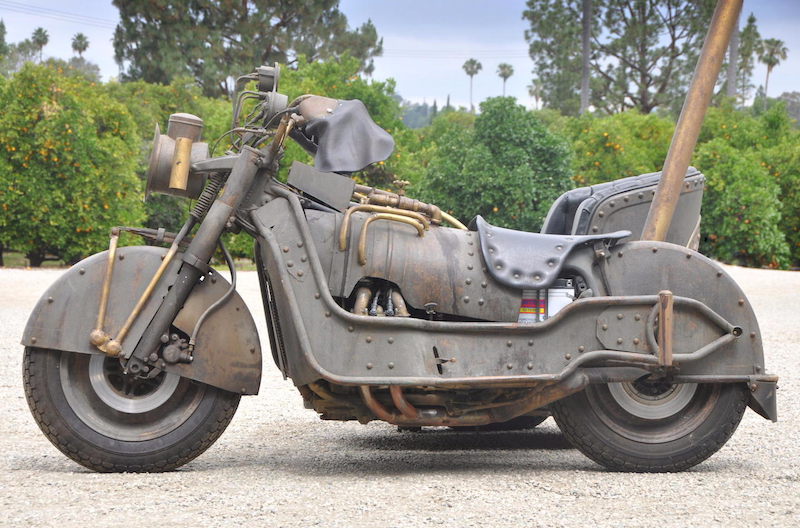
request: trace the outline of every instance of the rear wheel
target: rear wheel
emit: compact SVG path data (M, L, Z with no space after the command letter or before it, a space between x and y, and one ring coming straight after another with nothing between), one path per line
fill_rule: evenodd
M707 459L724 445L736 429L746 408L747 394L742 384L672 384L666 379L652 380L646 377L633 382L589 386L583 391L551 404L556 422L569 441L584 454L596 462L610 469L637 472L668 472L685 470Z
M124 373L119 360L104 356L25 348L24 378L27 401L36 421L49 440L67 456L88 468L103 472L146 471L164 471L179 467L201 454L217 440L232 419L241 396L162 371L148 379Z

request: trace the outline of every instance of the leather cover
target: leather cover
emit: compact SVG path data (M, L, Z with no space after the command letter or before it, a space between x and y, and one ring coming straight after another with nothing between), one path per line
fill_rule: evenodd
M315 167L322 172L352 172L360 170L372 163L384 160L389 157L394 148L394 141L388 133L373 122L364 104L357 100L347 101L339 100L329 114L311 120L303 128L303 134L316 146Z
M553 235L517 231L490 225L481 216L476 216L469 227L478 231L481 250L489 272L497 282L510 287L520 289L543 289L549 287L557 278L567 258L575 248L595 241L608 240L613 242L631 235L630 231L620 231L595 235L575 236Z

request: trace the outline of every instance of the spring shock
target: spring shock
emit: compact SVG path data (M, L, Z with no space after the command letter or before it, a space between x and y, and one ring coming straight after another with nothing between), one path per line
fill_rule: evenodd
M222 186L225 182L227 178L227 173L216 172L211 174L208 182L201 195L196 202L190 214L199 221L207 213L217 196Z

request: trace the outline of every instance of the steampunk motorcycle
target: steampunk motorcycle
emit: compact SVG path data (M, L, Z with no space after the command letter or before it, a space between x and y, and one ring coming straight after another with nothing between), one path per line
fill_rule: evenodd
M747 406L768 419L776 420L775 392L777 377L765 373L761 336L751 305L725 270L691 248L697 239L704 176L692 168L678 176L677 215L662 241L638 240L663 179L657 173L568 192L553 204L541 234L494 227L478 216L468 227L437 207L394 193L357 185L346 175L387 157L393 149L392 138L372 122L362 103L304 95L290 103L278 90L279 69L263 67L241 79L258 85L236 98L231 133L238 138L226 155L211 158L200 136L203 121L188 114L171 115L166 135L156 129L146 191L197 199L180 233L125 227L111 229L110 249L77 263L45 293L29 320L23 339L25 392L37 424L57 448L77 462L96 471L163 471L188 463L217 440L234 415L241 395L257 394L261 375L261 346L254 321L236 290L235 266L220 237L227 231L242 231L253 237L272 357L278 369L297 386L306 406L328 420L381 420L401 426L481 426L552 413L567 438L587 456L608 468L633 471L680 471L699 463L721 448L735 430ZM315 156L315 167L294 163L285 184L275 179L284 143L290 137ZM208 265L218 247L231 270L230 284ZM124 232L150 238L154 245L116 247ZM242 99L256 99L256 109L239 124Z

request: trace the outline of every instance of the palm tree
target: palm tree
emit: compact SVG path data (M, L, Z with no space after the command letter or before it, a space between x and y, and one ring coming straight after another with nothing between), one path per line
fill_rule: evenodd
M78 53L79 57L82 58L82 53L85 52L89 45L89 40L84 34L79 32L73 37L72 42L72 48L74 52Z
M464 63L462 67L466 73L470 78L470 107L472 112L474 112L474 106L472 102L473 88L473 78L482 68L482 64L475 59L471 58Z
M32 37L32 41L38 50L39 54L40 62L42 61L42 52L43 48L49 41L49 36L46 30L40 27L34 31Z
M534 108L538 110L539 103L541 96L542 84L540 80L534 79L531 84L527 86L528 94L534 102Z
M776 39L766 39L762 41L762 48L759 53L759 61L763 63L767 66L767 71L764 92L763 109L766 110L767 106L767 93L769 77L773 68L779 64L781 60L786 60L789 51L782 40Z
M502 63L498 65L497 73L503 80L503 97L505 97L506 92L505 87L506 89L506 83L507 79L511 77L514 73L513 66L507 63Z

